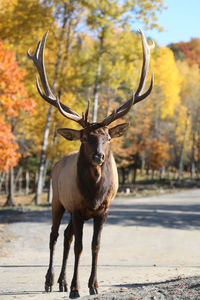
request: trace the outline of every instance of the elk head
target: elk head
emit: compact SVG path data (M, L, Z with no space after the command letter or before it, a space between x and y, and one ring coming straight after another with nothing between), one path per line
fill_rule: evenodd
M137 90L128 101L115 110L102 121L98 123L91 123L88 121L89 105L89 101L86 111L81 116L70 108L59 101L59 100L52 92L49 86L45 70L44 59L44 50L47 34L46 32L41 42L39 42L35 53L32 57L29 52L27 53L28 57L33 61L38 71L44 92L44 94L40 87L38 78L36 75L36 85L39 93L44 100L58 109L63 116L76 122L83 128L81 130L77 130L65 128L58 129L58 133L68 140L80 140L82 144L81 146L83 150L87 155L89 161L95 165L101 165L103 164L108 151L111 138L123 136L128 127L128 123L124 123L111 128L108 127L108 125L127 114L131 107L133 105L144 99L151 93L153 86L153 73L152 76L150 86L146 92L142 93L144 87L148 72L150 57L150 51L154 46L154 42L150 47L147 42L144 34L140 29L139 31L142 39L143 53L143 63L139 85Z
M58 133L68 140L80 140L82 144L81 146L83 151L87 157L89 162L94 165L102 165L105 159L110 148L110 142L112 138L122 136L126 131L129 125L128 123L124 123L111 128L105 127L95 126L97 124L95 123L81 130L76 130L65 128L61 128L57 130Z

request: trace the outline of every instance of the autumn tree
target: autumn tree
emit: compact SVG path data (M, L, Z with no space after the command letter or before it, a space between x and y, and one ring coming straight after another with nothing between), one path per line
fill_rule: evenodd
M11 130L10 124L6 123L5 118L4 118L1 113L0 118L1 129L0 134L0 172L8 172L9 170L10 169L16 165L20 156L20 152L17 152L18 148L17 144L15 142L15 138Z
M74 124L64 120L55 109L50 108L37 94L33 75L36 71L33 65L26 57L26 50L31 49L29 53L33 54L37 44L45 32L49 29L45 52L46 68L50 85L54 93L65 103L80 113L86 105L88 98L97 98L101 103L98 113L98 118L102 118L131 95L131 91L137 84L142 57L141 43L136 33L132 30L135 20L141 22L150 28L155 27L159 28L156 18L164 6L162 0L143 0L136 3L132 1L75 1L47 0L41 1L37 0L31 1L7 0L1 2L0 17L2 21L0 25L0 37L8 49L13 49L21 67L26 69L24 80L29 97L34 98L38 104L36 108L37 115L32 115L27 119L20 115L15 118L15 129L18 124L23 125L23 131L18 125L18 142L23 152L22 163L34 158L37 167L41 150L40 169L41 178L38 182L38 188L37 195L40 195L44 180L45 169L50 168L51 164L64 152L74 150L78 145L63 142L56 134L56 129L63 126L73 127ZM168 105L166 98L174 95L160 86L161 82L156 94L162 99L163 95ZM156 116L156 102L155 98L149 112ZM155 122L150 117L149 121L151 134L155 126ZM145 129L141 123L141 133L148 139ZM121 144L136 145L132 138L132 143L128 144L129 137ZM143 155L139 143L137 147L140 159ZM163 109L159 107L159 116L157 124L159 124ZM164 50L161 57L171 60ZM161 58L155 69L160 68L162 63ZM36 196L36 203L39 203L39 196ZM130 131L136 124L132 122ZM166 121L169 114L161 120ZM163 136L159 141L163 140Z
M83 1L84 6L87 8L86 12L86 16L87 24L93 33L96 37L96 51L94 57L96 64L95 70L96 69L94 81L93 102L93 122L97 122L98 102L98 94L102 80L102 70L104 62L103 57L105 53L113 53L111 48L112 43L109 43L114 35L116 30L126 25L127 24L132 23L136 20L140 21L151 28L155 27L160 28L157 23L157 17L155 11L160 11L164 8L163 1L147 0L140 1L136 3L135 1L126 1L122 2L117 0L117 1L104 0L99 2L100 1ZM109 46L110 47L106 47L106 39Z
M45 4L52 7L52 12L50 18L54 19L55 25L51 34L52 43L48 45L50 53L52 53L51 57L48 62L50 64L53 66L52 79L50 82L52 82L52 92L59 95L60 98L62 94L65 80L64 81L63 70L66 70L68 65L68 60L71 47L71 43L73 39L73 34L75 33L75 29L79 22L80 14L81 16L80 7L78 1L58 1L45 1ZM40 200L40 195L42 190L44 179L44 173L46 162L45 155L48 142L50 123L51 125L52 111L51 105L48 110L46 121L44 128L44 132L42 144L38 181L35 200L38 205ZM46 52L49 50L47 48ZM67 77L67 74L64 76Z
M154 88L149 98L144 102L135 106L130 112L127 119L130 123L130 128L124 141L121 148L118 143L114 148L118 156L120 156L124 165L131 164L134 171L134 179L136 176L136 171L139 167L142 169L146 168L147 172L150 170L159 170L168 165L170 157L171 145L171 138L173 118L176 118L177 107L180 101L181 76L177 67L172 51L166 47L157 48L152 52L150 68L154 72L155 80ZM128 51L128 45L127 48L127 53L133 57L132 66L130 65L130 61L125 65L124 70L126 73L126 78L123 82L123 89L129 87L132 81L132 87L136 85L135 81L137 77L137 72L133 70L139 70L138 64L141 53L140 44L139 47L135 46L136 53Z
M28 112L30 113L34 111L35 102L31 99L28 96L23 83L24 75L24 71L19 68L17 62L14 57L14 55L11 51L7 51L4 46L2 41L0 44L0 101L0 118L2 131L1 132L2 137L1 142L1 160L0 169L4 171L9 171L9 187L10 185L9 193L7 201L7 205L14 205L13 192L13 168L17 163L20 155L17 151L18 147L16 143L14 135L17 133L16 122L16 118L20 113L24 112Z
M179 178L181 178L183 171L184 165L190 165L189 169L191 173L191 177L193 177L195 172L199 173L199 161L198 154L199 144L198 140L199 134L199 78L200 54L200 38L194 38L187 42L182 42L171 44L170 43L170 47L173 51L177 61L177 65L182 76L181 101L181 106L177 111L178 116L176 124L179 122L179 126L177 125L176 133L177 139L182 146L179 149L177 146L177 153L179 153Z
M189 166L190 164L191 175L193 178L194 173L199 169L198 164L198 148L199 126L200 126L199 119L200 106L199 103L199 90L200 70L197 64L189 65L187 61L178 61L177 65L182 76L181 92L180 95L181 99L181 103L178 108L177 117L177 123L176 131L177 140L181 146L176 153L179 153L179 178L181 178L184 166L184 162L188 161Z

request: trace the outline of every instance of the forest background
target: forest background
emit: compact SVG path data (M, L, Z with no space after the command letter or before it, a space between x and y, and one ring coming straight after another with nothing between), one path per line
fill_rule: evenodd
M3 204L16 205L14 194L32 194L36 204L40 204L42 190L49 190L49 202L51 198L50 171L55 162L63 155L78 149L80 142L67 142L56 134L56 129L62 127L77 128L76 124L63 118L56 109L49 106L38 94L35 84L36 69L26 55L28 48L33 55L39 41L47 30L49 31L45 52L45 63L49 81L53 91L66 105L80 113L85 110L89 98L91 102L90 120L100 120L131 96L133 89L137 87L142 63L142 46L135 22L139 22L147 29L162 30L158 21L159 14L166 9L164 0L100 0L40 0L0 0L0 170L0 187L1 195L7 195ZM119 172L120 186L133 189L134 183L154 181L180 182L183 178L190 178L198 182L200 177L200 38L194 38L187 42L181 42L161 47L157 46L151 51L150 74L154 72L155 82L153 91L148 99L136 105L124 119L130 123L129 133L112 143Z

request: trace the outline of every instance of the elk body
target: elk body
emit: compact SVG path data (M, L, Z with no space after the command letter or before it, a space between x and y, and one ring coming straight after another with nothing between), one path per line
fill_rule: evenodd
M60 291L67 291L66 270L66 264L73 236L75 236L74 251L75 256L74 273L71 284L70 291L70 298L75 298L79 297L78 269L80 256L82 251L82 238L84 221L93 218L94 222L94 229L92 243L92 266L91 273L88 284L90 294L98 294L97 269L97 261L100 244L100 238L103 225L107 218L110 205L116 194L118 187L118 178L116 165L111 148L111 139L123 135L128 128L128 124L124 123L111 128L107 126L117 119L121 118L130 110L131 106L144 99L150 94L153 86L153 76L148 90L142 94L148 71L150 56L150 49L155 45L149 46L142 31L140 32L142 38L143 52L143 63L139 85L137 91L133 94L132 98L122 105L108 116L101 123L92 123L88 122L89 102L85 113L81 116L58 100L53 94L49 87L45 71L44 60L44 50L47 32L38 44L35 54L31 56L28 51L28 56L34 63L37 68L44 91L44 94L40 87L38 79L36 81L37 88L40 95L49 103L57 108L66 117L78 123L82 126L82 130L75 130L66 128L58 129L58 133L68 140L81 140L80 150L63 157L54 167L52 171L53 196L52 205L52 227L50 237L50 258L49 267L46 275L45 288L47 292L52 291L54 278L53 267L53 258L55 245L58 237L58 232L60 223L65 210L70 213L70 221L64 233L64 246L63 259L61 271L58 281Z

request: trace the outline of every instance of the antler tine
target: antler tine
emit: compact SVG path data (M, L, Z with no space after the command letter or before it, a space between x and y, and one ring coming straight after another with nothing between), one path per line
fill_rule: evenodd
M69 107L58 101L57 97L54 95L49 86L46 74L44 60L44 52L45 44L48 32L48 30L44 35L41 42L38 43L34 56L30 55L29 50L27 53L28 58L32 60L38 71L43 88L45 93L42 92L37 75L36 78L36 86L39 93L42 98L50 104L56 107L56 108L61 108L63 112L60 109L58 110L66 117L77 122L83 127L85 126L85 123L82 117L77 113L71 109ZM63 113L64 111L65 113L64 115Z
M124 104L117 109L115 110L107 117L102 121L102 125L105 126L109 125L109 124L118 119L122 117L126 114L128 113L128 112L131 108L134 102L134 93L132 97L132 98Z
M151 92L153 88L154 82L154 75L152 74L150 85L148 89L144 94L140 95L139 95L136 97L135 97L133 105L141 101L150 95Z
M52 104L52 100L56 101L56 97L55 96L52 92L49 86L46 74L44 62L44 50L46 39L48 32L48 30L44 35L41 42L38 42L38 44L34 55L32 56L30 55L29 50L28 50L27 54L29 59L31 59L36 67L40 76L41 81L46 95L43 94L39 85L39 82L37 76L36 78L36 82L38 90L41 96L46 96L48 99L44 99L46 100L51 104ZM48 100L51 100L50 103Z
M149 46L147 42L146 38L142 30L139 30L140 35L141 33L143 52L143 63L142 68L139 85L136 92L133 95L126 103L122 105L113 112L100 123L104 126L110 125L109 124L125 115L130 110L131 106L139 102L147 97L151 92L153 87L154 80L153 73L152 75L151 82L149 87L147 91L141 95L142 92L144 87L148 72L149 65L150 59L150 51L155 45L153 41L153 44Z
M90 100L88 100L88 104L85 112L85 122L87 125L88 121L88 118L90 106Z
M80 123L80 122L82 120L81 126L82 124L84 128L83 119L82 117L81 120L80 119L80 116L72 115L72 114L67 112L62 108L61 103L57 97L56 100L57 106L61 114L67 118L77 122Z
M147 42L146 38L142 30L138 30L138 31L141 35L142 40L143 56L143 62L141 74L139 85L137 90L135 94L135 98L137 98L140 94L142 91L144 87L148 72L150 59L150 50L155 47L155 43L153 41L152 45L149 46Z

